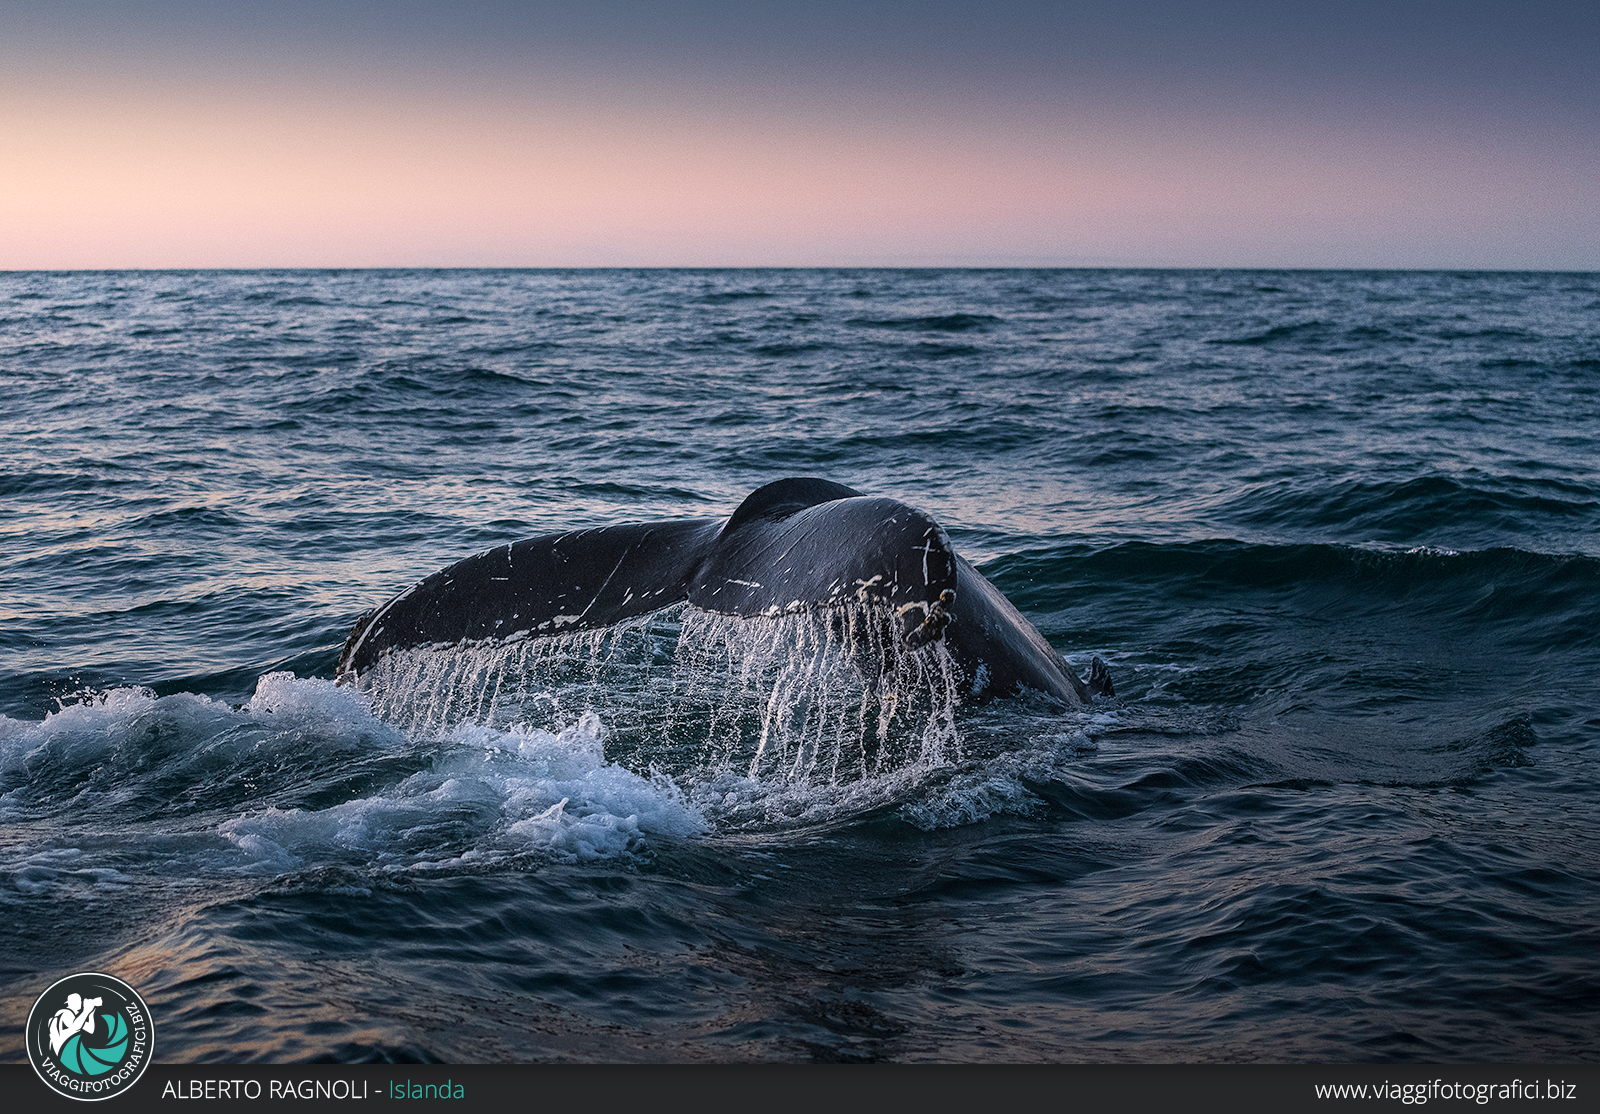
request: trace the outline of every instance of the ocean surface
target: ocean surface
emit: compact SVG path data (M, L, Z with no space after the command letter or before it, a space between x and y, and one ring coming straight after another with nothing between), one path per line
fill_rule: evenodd
M0 1057L18 1063L27 1008L58 977L94 969L128 980L154 1011L158 1061L1596 1061L1600 1036L1600 275L1089 270L7 272L0 283ZM1068 712L1037 696L904 710L906 745L886 749L851 705L790 682L814 666L806 642L760 620L696 643L709 620L679 608L607 635L554 641L508 702L461 699L476 649L450 650L385 690L333 684L336 656L357 616L458 558L539 533L629 521L729 514L753 488L787 475L824 477L922 508L1078 669L1105 657L1117 696Z

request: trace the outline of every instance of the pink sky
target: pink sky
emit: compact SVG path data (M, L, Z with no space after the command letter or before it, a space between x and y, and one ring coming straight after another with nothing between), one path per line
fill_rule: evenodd
M0 76L0 268L367 266L1035 265L1600 268L1600 151L1495 111L1318 111L1246 97L973 96L881 82L767 83L715 74L675 78L546 66L540 73L475 73L458 57L427 69L266 61L236 68L190 58L84 55L59 50L19 59Z

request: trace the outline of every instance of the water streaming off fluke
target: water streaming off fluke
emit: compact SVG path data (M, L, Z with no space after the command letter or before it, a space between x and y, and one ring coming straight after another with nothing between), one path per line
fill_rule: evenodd
M393 652L355 682L377 716L416 736L436 735L466 724L558 730L587 712L599 715L610 730L607 758L633 768L709 777L732 774L773 783L814 786L837 784L954 764L962 757L956 711L961 701L960 676L942 642L910 650L896 636L891 611L880 605L852 603L771 617L734 618L683 606L599 630L554 636Z

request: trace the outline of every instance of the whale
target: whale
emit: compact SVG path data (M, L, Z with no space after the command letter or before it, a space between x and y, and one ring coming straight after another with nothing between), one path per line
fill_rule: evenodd
M847 605L869 605L905 651L925 652L942 643L959 674L965 700L978 702L1031 690L1073 709L1115 694L1106 663L1095 656L1084 680L1014 605L953 548L945 530L932 517L896 499L875 496L820 478L786 478L769 483L747 496L727 519L702 517L618 524L531 537L467 557L412 585L356 619L337 662L336 679L354 684L392 652L555 636L600 629L680 604L735 618L754 619Z

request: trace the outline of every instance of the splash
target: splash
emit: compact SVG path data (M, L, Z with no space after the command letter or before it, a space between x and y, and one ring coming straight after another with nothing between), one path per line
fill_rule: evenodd
M438 737L462 725L548 727L570 722L583 712L620 703L624 712L641 685L648 687L664 637L654 615L610 627L556 636L417 648L391 653L360 677L356 685L376 716L416 737Z
M254 697L238 707L189 692L164 696L137 687L86 693L36 724L0 718L0 822L13 836L0 850L0 915L16 900L50 901L85 895L99 901L147 871L207 878L270 877L317 869L452 870L505 862L604 859L649 854L654 841L699 835L707 822L681 788L664 775L634 773L605 759L606 726L594 715L579 716L558 731L463 725L421 741L372 716L365 695L333 682L278 672L260 677ZM107 846L119 848L108 867L99 858Z
M362 864L402 872L450 870L510 861L531 852L560 859L592 860L644 853L651 837L687 837L704 831L705 820L666 777L644 778L605 761L602 754L605 727L591 714L557 734L533 728L501 731L482 726L459 726L441 741L444 749L424 768L374 794L344 800L324 808L259 809L220 824L217 832L245 855L242 871L275 874L319 864Z
M768 617L737 619L684 606L600 630L544 638L438 647L393 653L357 682L376 715L416 735L440 734L469 723L504 729L560 725L586 713L599 713L614 733L608 756L633 768L695 774L696 780L741 777L772 785L840 785L953 764L962 758L956 714L961 692L961 674L942 643L911 651L899 642L890 611L878 604L853 603Z

